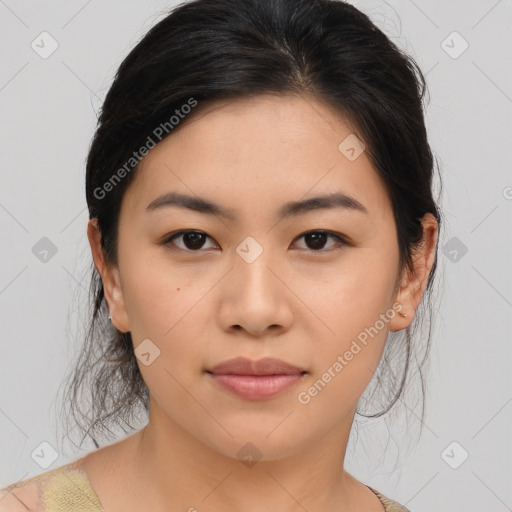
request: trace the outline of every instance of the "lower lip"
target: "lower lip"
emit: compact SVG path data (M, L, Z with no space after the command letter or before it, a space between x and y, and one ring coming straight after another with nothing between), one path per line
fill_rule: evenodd
M235 395L245 399L254 400L260 400L269 398L283 392L293 386L300 381L303 376L302 374L282 375L265 375L261 376L247 375L210 374L214 382L223 389Z

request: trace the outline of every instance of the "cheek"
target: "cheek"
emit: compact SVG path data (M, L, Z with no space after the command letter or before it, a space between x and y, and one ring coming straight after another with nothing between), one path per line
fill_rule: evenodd
M346 287L344 293L333 296L328 310L324 309L323 314L324 321L334 333L322 338L321 342L315 344L311 375L297 393L297 404L313 424L318 424L318 418L323 418L328 423L337 422L344 416L354 411L360 397L370 382L382 356L388 333L388 324L395 314L387 305L384 293L380 301L372 295L362 295L355 298L351 291L361 293L360 287Z
M216 280L204 278L196 272L194 277L190 277L187 273L155 261L150 269L139 273L134 268L125 291L127 313L129 317L132 337L135 350L143 340L149 339L158 348L159 356L155 361L155 367L145 367L139 363L142 374L150 389L165 389L172 394L172 380L164 370L166 370L180 382L190 381L201 375L205 345L205 326L211 322L211 316L208 312L207 296ZM179 385L175 392L180 394Z
M331 393L334 399L350 400L362 393L369 382L383 352L389 328L389 322L394 316L395 312L391 307L391 298L396 275L396 266L398 251L390 247L386 254L372 249L354 251L354 258L346 261L343 271L334 272L318 286L309 288L309 294L303 301L308 304L315 304L311 308L322 322L321 328L326 334L321 337L322 343L315 343L316 363L316 377L325 375L320 384L328 382L329 393L323 393L323 400L328 400ZM313 340L320 338L312 335ZM339 355L343 360L340 364ZM324 374L330 370L331 374Z
M182 385L191 386L202 376L202 352L199 343L204 336L204 324L207 320L201 299L208 291L209 287L203 284L194 286L183 276L161 274L157 267L153 267L153 273L146 273L144 279L133 279L128 289L127 311L130 317L131 333L136 354L142 352L142 343L152 342L148 346L157 353L157 357L147 366L140 357L137 362L143 378L154 397L162 404L181 404L190 408L194 403L188 403Z
M347 258L339 269L333 269L329 276L324 276L319 284L314 285L311 281L309 285L302 288L306 291L304 302L308 304L314 304L315 310L318 315L330 329L332 335L336 340L342 335L355 335L366 327L373 325L380 315L389 308L396 276L396 265L398 254L391 250L386 254L379 253L372 249L358 249L351 258Z
M148 337L163 340L173 336L174 331L193 314L193 308L208 291L208 285L191 267L187 268L172 264L170 258L166 258L165 251L151 247L146 250L142 247L126 247L121 270L123 277L123 294L127 313L130 320L130 328L134 340L142 339Z

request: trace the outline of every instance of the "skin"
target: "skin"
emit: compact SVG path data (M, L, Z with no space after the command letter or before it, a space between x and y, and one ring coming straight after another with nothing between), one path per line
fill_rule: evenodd
M148 337L161 353L149 366L137 362L151 393L149 422L145 428L123 440L94 451L81 460L92 485L107 511L155 510L242 511L356 510L383 511L383 506L368 488L342 469L346 448L358 400L370 381L382 355L388 332L408 327L425 291L427 278L434 261L438 227L432 214L423 216L424 240L415 255L414 272L400 272L398 246L392 207L382 180L364 152L352 162L337 147L354 130L327 106L309 96L268 96L217 103L182 125L143 159L133 182L127 190L121 206L117 268L104 261L96 221L89 221L88 236L95 263L101 275L113 323L120 331L131 332L135 348ZM232 396L214 386L205 369L237 356L259 359L266 356L279 358L308 371L298 385L268 400L251 401ZM297 394L308 389L349 347L355 338L395 304L400 302L405 318L396 314L307 405L299 403ZM340 190L365 205L367 213L341 208L312 211L298 217L278 218L275 213L282 204ZM171 191L200 196L235 210L236 217L230 220L172 206L146 214L145 207L161 194ZM324 242L321 255L303 233L321 229L338 233L352 242L345 246L330 236ZM183 236L165 245L164 238L177 230L198 230L208 235L195 253ZM235 251L247 236L253 237L264 251L250 264ZM250 440L261 453L261 459L250 468L241 463L236 453Z

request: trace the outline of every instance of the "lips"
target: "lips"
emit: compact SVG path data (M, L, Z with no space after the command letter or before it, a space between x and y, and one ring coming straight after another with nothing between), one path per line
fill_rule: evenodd
M305 373L305 370L289 364L284 361L277 359L268 357L255 361L240 357L223 362L207 372L214 374L233 375L251 375L255 376L270 375L295 375Z
M232 395L249 400L260 400L270 398L283 392L298 383L307 372L300 368L289 364L282 360L271 358L265 358L255 361L240 357L223 362L207 371L216 386Z

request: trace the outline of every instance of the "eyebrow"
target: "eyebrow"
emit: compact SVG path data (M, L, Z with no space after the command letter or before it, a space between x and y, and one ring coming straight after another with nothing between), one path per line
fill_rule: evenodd
M368 213L364 205L354 198L341 192L318 196L303 200L288 202L281 206L277 212L277 217L287 218L305 214L312 211L339 208ZM222 206L204 198L173 192L168 192L158 197L146 206L146 211L151 212L166 207L179 207L188 209L205 214L219 216L232 220L236 217L235 210Z

